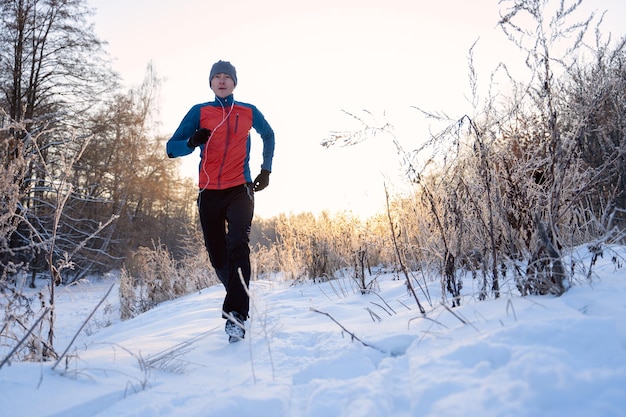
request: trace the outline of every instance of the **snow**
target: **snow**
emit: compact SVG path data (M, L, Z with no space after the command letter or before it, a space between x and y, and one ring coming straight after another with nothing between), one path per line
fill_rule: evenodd
M0 369L0 414L9 417L120 417L177 416L192 417L235 416L345 417L404 416L533 416L626 416L626 248L616 246L593 266L593 282L587 281L581 268L571 287L563 296L517 296L512 283L504 281L502 298L478 302L474 294L479 285L467 275L461 308L448 309L441 304L441 284L429 283L430 305L422 292L418 292L422 305L427 306L427 318L422 317L403 280L391 273L377 275L378 294L362 295L348 275L322 284L260 280L252 282L253 307L245 341L229 345L220 312L224 291L219 285L165 303L124 323L118 319L116 288L54 371L51 363L13 363ZM109 276L58 290L56 349L62 352L93 308L116 280ZM582 254L577 266L589 266L589 256Z

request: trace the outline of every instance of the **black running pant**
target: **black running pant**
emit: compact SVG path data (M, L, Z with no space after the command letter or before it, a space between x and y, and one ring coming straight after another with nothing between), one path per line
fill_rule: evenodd
M254 197L251 184L245 184L240 186L222 190L204 190L200 192L198 200L199 214L206 248L211 262L220 280L226 288L226 295L223 306L223 313L237 312L247 319L249 311L249 296L247 290L251 275L249 237L254 208ZM245 282L245 288L241 281L240 272Z

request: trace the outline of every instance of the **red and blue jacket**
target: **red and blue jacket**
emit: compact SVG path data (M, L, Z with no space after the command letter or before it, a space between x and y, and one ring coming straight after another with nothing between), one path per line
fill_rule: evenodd
M234 101L233 94L225 98L216 97L214 101L195 105L188 112L166 145L167 155L172 158L191 154L194 150L187 145L187 141L199 128L206 128L212 131L206 144L200 146L199 189L225 189L252 182L249 166L251 144L250 131L253 127L263 140L263 158L261 168L271 172L275 142L273 130L259 110L254 106L250 104Z

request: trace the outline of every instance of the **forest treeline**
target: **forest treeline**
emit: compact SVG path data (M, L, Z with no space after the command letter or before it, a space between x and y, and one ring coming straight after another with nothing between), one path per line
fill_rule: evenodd
M453 117L424 108L415 113L442 128L415 139L416 149L404 149L389 127L376 125L363 114L361 131L334 133L320 139L322 146L356 146L363 140L387 140L397 151L410 193L388 196L386 211L365 220L347 213L293 214L254 220L251 241L255 277L276 273L291 281L332 279L339 273L350 274L362 292L375 289L374 266L396 271L413 292L419 305L436 302L421 290L420 280L439 277L452 307L459 305L462 280L458 270L471 272L479 284L477 298L499 297L504 282L511 283L522 294L559 294L567 289L574 265L564 263L564 250L585 244L599 257L614 243L624 244L626 217L626 39L614 39L601 32L601 16L592 15L582 20L573 18L581 1L503 0L499 25L517 50L529 76L515 80L503 62L488 75L489 89L478 89L480 79L473 66L473 47L468 54L473 114ZM124 91L101 40L95 37L85 0L0 0L0 187L3 199L0 214L0 290L5 319L0 326L0 335L15 342L26 339L21 357L53 358L54 286L114 270L122 270L123 317L129 317L168 297L217 282L202 247L197 224L195 183L180 174L177 162L166 158L164 144L168 137L155 130L160 78L149 63L143 84ZM38 279L50 282L38 308L20 292L24 282L34 287ZM47 335L24 337L33 321L47 319Z

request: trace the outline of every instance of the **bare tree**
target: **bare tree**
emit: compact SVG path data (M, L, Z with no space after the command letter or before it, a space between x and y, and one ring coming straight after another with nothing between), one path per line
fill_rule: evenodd
M459 303L459 269L471 270L474 278L483 271L477 298L500 295L500 282L512 273L521 294L561 294L567 287L568 269L564 263L563 250L578 245L623 235L612 228L623 209L624 187L624 40L612 51L606 42L596 41L595 48L587 43L595 15L577 17L582 0L500 0L502 11L499 25L518 50L528 71L525 78L514 79L504 62L493 70L485 99L479 99L478 78L473 63L473 45L469 59L471 98L474 109L472 116L449 117L443 112L418 109L427 118L443 125L442 129L418 142L424 145L407 153L392 139L415 193L409 204L398 206L404 219L405 248L417 254L425 254L423 263L439 270L444 290L451 294L453 307ZM342 144L353 145L384 130L360 118L364 128L356 132L334 133L322 145ZM596 31L596 40L600 38L600 19ZM584 60L590 56L596 61L590 64Z
M115 79L105 58L101 43L96 37L86 19L89 13L83 0L0 0L0 106L3 110L2 116L3 169L11 174L5 188L12 192L6 211L11 227L6 228L0 255L0 262L3 267L3 288L10 284L8 273L18 272L14 265L32 269L33 273L47 271L49 278L49 298L41 294L42 309L47 304L47 338L29 331L26 348L31 351L31 357L38 360L54 357L53 339L54 331L54 287L61 282L61 272L72 266L72 258L106 226L106 222L95 225L72 212L73 202L83 198L72 182L72 168L88 144L89 134L84 126L90 110L99 102L103 93L115 86ZM12 298L6 300L3 329L27 329L26 323L13 313L12 308L24 301L17 289L11 289Z
M115 86L116 78L111 71L102 48L103 44L96 37L86 19L90 15L83 0L0 0L0 107L6 110L6 124L12 126L4 131L8 138L6 164L23 154L29 159L23 178L18 179L20 192L20 215L29 221L42 236L50 234L54 216L48 187L62 171L63 158L73 158L82 148L80 140L88 137L84 124L89 110L99 102L103 93ZM30 264L33 271L39 268L45 270L40 249L30 241L31 232L26 223L21 222L9 240L13 251L11 257ZM84 238L84 232L76 239L70 236L67 241L76 243Z
M626 101L626 36L618 41L615 46L611 46L611 37L604 39L597 30L592 52L592 61L587 65L573 65L568 74L565 86L567 97L567 128L573 131L573 140L586 168L594 173L594 179L586 196L594 213L606 212L608 217L616 216L614 226L626 227L626 217L624 213L626 206L626 112L624 105ZM591 225L587 220L584 224L592 228L591 233L598 234L611 228L610 224Z
M158 98L160 81L153 66L149 64L143 83L124 94L120 93L111 98L93 118L90 124L94 138L75 168L76 181L92 201L81 209L91 220L113 215L120 217L106 235L108 257L100 257L110 267L112 263L119 267L125 258L140 247L150 247L153 241L161 241L177 260L185 254L182 243L187 233L187 226L195 225L197 189L190 178L183 178L179 172L179 161L168 159L163 151L165 139L157 134Z

